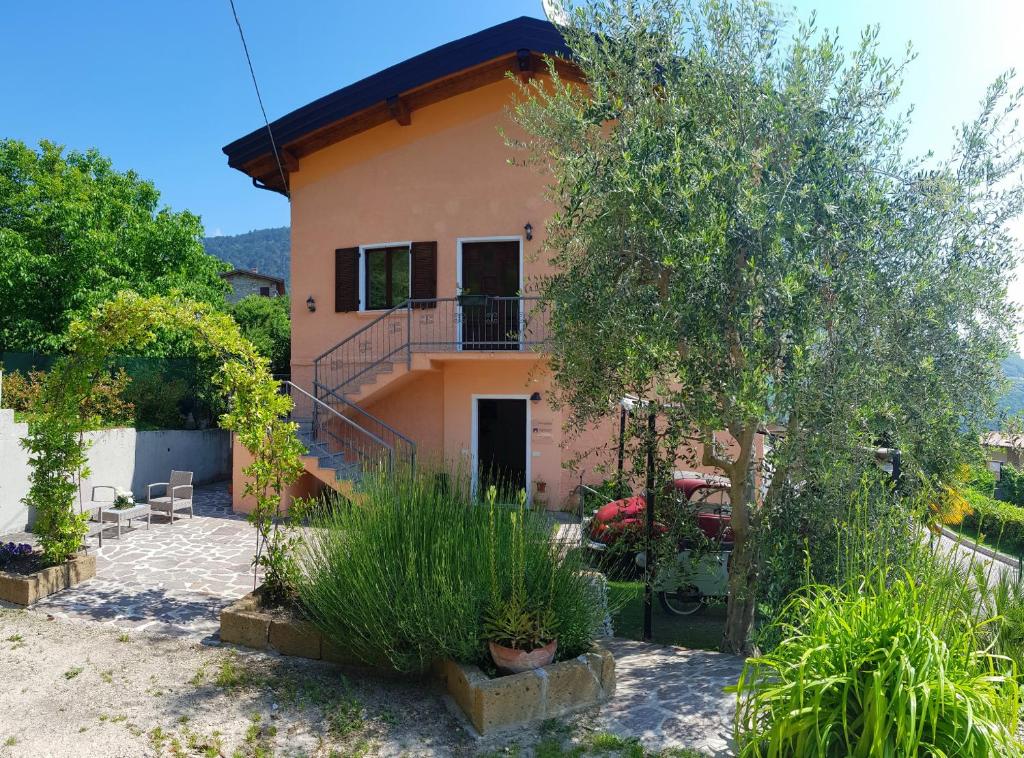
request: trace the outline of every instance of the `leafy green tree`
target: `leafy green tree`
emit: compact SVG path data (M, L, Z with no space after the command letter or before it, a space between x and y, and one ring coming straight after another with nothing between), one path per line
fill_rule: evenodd
M880 56L874 28L850 51L841 50L836 33L820 33L812 19L793 28L767 3L751 0L611 0L570 9L571 25L562 29L586 85L558 76L525 84L513 114L526 136L509 142L551 175L550 194L558 210L548 223L546 244L556 272L537 283L552 307L553 369L559 392L578 428L605 417L621 396L636 395L659 417L655 440L663 473L683 463L716 467L730 478L735 538L723 649L748 652L765 555L756 546L788 500L811 493L841 493L874 463L868 451L883 445L902 449L905 487L941 480L976 442L977 425L988 416L1018 319L1006 301L1006 280L1019 255L1004 222L1020 213L1024 192L1014 178L1022 165L1013 118L1020 97L1002 76L986 92L978 119L962 126L949 159L910 158L903 147L909 116L895 109L904 65ZM777 424L784 430L770 438L766 471L757 467L759 440ZM831 524L829 512L808 518Z
M95 306L127 288L145 295L166 294L174 290L186 296L222 308L226 286L217 274L228 267L203 251L200 218L188 212L175 212L159 206L160 195L152 183L141 179L133 171L117 172L109 160L95 151L65 153L61 146L43 140L36 151L18 140L0 140L0 304L0 350L32 350L55 353L62 348L65 331L73 319L86 317Z
M290 373L290 359L291 331L289 298L285 296L270 298L257 295L250 295L237 302L231 309L231 314L240 327L243 336L252 343L259 353L270 360L271 371L277 375Z

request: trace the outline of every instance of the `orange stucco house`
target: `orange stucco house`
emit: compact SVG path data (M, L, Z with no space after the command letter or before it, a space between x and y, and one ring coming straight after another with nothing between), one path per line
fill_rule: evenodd
M567 77L574 74L563 39L551 24L524 16L428 51L306 105L271 124L281 168L265 129L259 129L223 148L231 166L251 176L256 187L291 195L292 391L301 434L310 448L306 474L295 491L304 494L326 485L340 489L375 459L446 458L473 472L475 479L490 473L527 490L534 501L553 509L569 504L579 480L600 480L591 463L584 472L562 466L580 450L611 439L616 421L586 439L563 440L561 412L550 405L551 381L546 370L547 315L531 292L531 279L548 269L540 254L546 219L553 210L544 199L544 179L534 170L508 165L509 151L498 128L514 129L505 112L516 92L508 71L522 78L547 75L542 56L558 57ZM235 508L243 509L240 468L247 462L243 450L235 446Z

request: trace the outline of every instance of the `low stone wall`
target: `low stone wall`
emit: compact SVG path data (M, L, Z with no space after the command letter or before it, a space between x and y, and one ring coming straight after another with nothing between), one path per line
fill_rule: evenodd
M49 567L30 575L24 575L0 571L0 600L26 606L32 605L40 599L88 580L96 575L96 556L82 554L63 564Z
M528 672L495 678L489 677L478 667L447 660L437 665L436 673L450 694L480 734L484 735L533 721L557 717L610 700L615 691L615 664L611 653L600 647L573 659L553 664Z
M229 432L219 429L138 431L132 428L115 428L86 433L85 437L90 444L87 454L90 473L81 483L81 497L86 500L90 499L92 485L108 485L130 489L138 500L145 499L147 483L166 481L172 469L193 471L196 485L227 479L231 470L231 453ZM3 408L0 412L0 534L30 529L36 515L29 511L21 501L28 492L30 470L27 453L19 443L28 433L28 424L15 422L13 410Z
M442 682L451 696L481 735L533 721L556 717L606 701L613 696L615 688L615 663L610 651L595 647L592 652L529 672L491 679L480 668L447 660L435 665L432 674ZM324 637L313 624L286 615L260 609L255 593L250 593L221 611L221 641L256 649L272 649L281 654L327 661L349 667L368 669ZM372 669L376 675L394 676L394 672Z

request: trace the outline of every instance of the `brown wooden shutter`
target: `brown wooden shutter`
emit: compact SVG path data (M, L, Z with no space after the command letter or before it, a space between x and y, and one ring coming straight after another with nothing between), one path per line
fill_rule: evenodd
M354 247L335 249L335 312L343 312L359 310L359 247Z
M437 293L437 242L433 241L411 242L411 298L415 300L424 299L429 299L433 302L425 303L417 303L415 307L420 308L435 308Z

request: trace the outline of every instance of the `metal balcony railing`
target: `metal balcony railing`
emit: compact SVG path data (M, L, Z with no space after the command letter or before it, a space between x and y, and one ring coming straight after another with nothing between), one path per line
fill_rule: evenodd
M445 352L528 351L536 349L547 341L549 336L549 308L538 297L496 297L480 295L462 295L458 297L409 300L383 313L379 317L315 359L315 382L317 397L324 399L328 391L338 398L356 392L361 385L374 381L379 374L389 372L397 361L411 362L412 353Z

